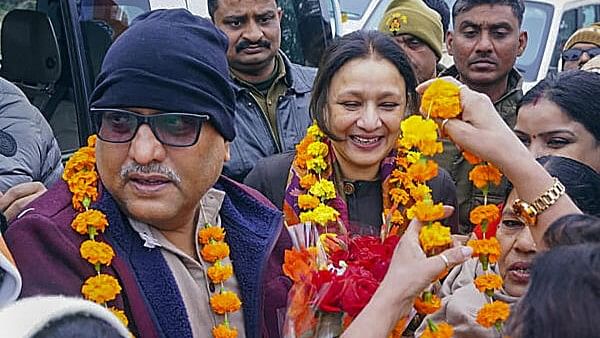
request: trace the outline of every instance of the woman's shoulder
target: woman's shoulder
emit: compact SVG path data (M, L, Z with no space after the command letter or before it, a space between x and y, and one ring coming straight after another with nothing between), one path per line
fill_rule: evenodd
M295 156L295 152L287 152L260 159L249 173L244 180L245 184L259 191L269 199L276 206L280 209L282 208L284 192L287 184L290 168Z

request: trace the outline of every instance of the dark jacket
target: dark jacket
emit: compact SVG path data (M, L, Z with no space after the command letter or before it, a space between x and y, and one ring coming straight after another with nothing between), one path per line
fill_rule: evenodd
M472 232L473 226L469 220L469 212L476 206L483 204L484 200L482 192L474 186L472 182L468 180L468 176L473 167L464 158L461 153L451 141L443 139L444 152L434 157L438 164L449 172L456 184L457 193L460 213L460 226L459 233L466 234ZM494 104L495 108L503 119L512 130L516 123L516 110L517 104L523 96L522 85L522 77L514 68L509 75L507 92L498 100ZM496 204L503 203L508 193L509 183L504 176L500 185L491 187L488 196L488 202ZM439 76L450 76L458 78L458 72L455 66L451 66Z
M282 216L265 198L253 190L222 177L214 187L227 192L220 213L231 250L230 255L241 292L246 333L248 337L278 337L277 309L285 307L288 288L291 283L282 274L283 250L291 246L287 232L282 230ZM98 201L93 207L103 211L108 216L109 226L100 237L111 245L116 253L111 266L102 268L104 272L119 278L123 291L112 304L124 309L130 321L130 328L136 337L191 337L192 333L188 321L186 310L174 278L159 248L151 249L144 247L141 237L133 230L109 193L104 189ZM23 282L22 297L44 294L61 294L81 297L81 286L84 280L95 273L93 267L80 256L79 247L85 238L71 229L70 224L76 213L71 206L71 195L64 181L60 182L29 206L34 209L11 224L6 235L6 241L22 274Z
M247 176L244 183L256 189L262 193L277 207L281 209L283 205L284 196L291 164L295 155L294 151L272 156L258 161L255 167ZM350 221L371 224L376 221L368 222L366 218L376 218L377 226L381 225L381 211L383 210L381 186L380 181L373 184L369 182L354 182L350 190L344 189L348 205ZM456 191L453 183L448 173L441 168L437 177L428 182L435 202L442 202L446 205L457 207ZM454 234L458 224L458 213L456 212L443 223L450 226ZM374 214L374 217L369 217Z
M270 127L268 118L246 88L238 86L236 88L236 111L235 119L236 137L230 145L231 159L225 163L223 174L229 177L241 182L255 164L258 159L282 152L293 150L296 144L300 142L312 121L308 109L311 97L310 93L316 73L316 69L291 63L285 55L281 52L286 69L285 81L288 87L286 94L278 99L276 103L278 108L276 118L279 137L276 140Z
M21 90L10 82L0 78L0 192L5 192L11 187L20 183L36 181L42 182L45 186L49 186L61 177L63 167L61 161L61 152L58 144L48 123L36 107L31 104Z

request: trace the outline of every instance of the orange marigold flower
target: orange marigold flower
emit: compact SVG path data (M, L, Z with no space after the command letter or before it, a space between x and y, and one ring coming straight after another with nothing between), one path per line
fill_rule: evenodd
M397 209L395 209L390 218L391 223L396 224L403 224L405 221L404 216L403 216L401 211ZM384 209L384 215L386 215L386 221L389 216L390 210L391 209Z
M108 225L108 221L105 215L100 211L93 209L91 209L84 212L78 214L72 222L71 227L77 232L83 235L88 233L89 227L93 227L99 232L103 232Z
M90 147L82 147L70 157L66 164L62 176L63 180L67 181L75 174L81 172L95 171L95 149Z
M467 245L473 248L472 257L478 257L485 256L488 261L493 264L496 263L498 258L500 254L500 245L498 241L495 237L489 239L485 239L469 240Z
M111 307L107 309L110 311L127 327L129 323L128 320L128 319L123 310L120 310L115 307Z
M106 303L108 301L114 300L121 290L119 283L115 277L105 274L99 274L91 277L86 280L83 285L81 291L85 298L100 304Z
M310 173L306 175L305 175L300 178L300 183L299 183L301 187L308 190L313 185L317 182L317 176L311 173Z
M115 254L111 246L103 242L99 242L92 240L86 240L81 244L80 248L80 252L81 256L89 262L94 265L99 264L110 265L113 258Z
M476 165L482 162L482 159L471 153L467 151L463 151L463 153L462 154L465 159L466 160L472 165Z
M210 244L211 240L219 242L224 240L225 236L225 231L222 227L216 226L206 226L200 230L198 235L199 237L199 242L203 245Z
M90 204L98 198L98 192L96 187L92 185L89 186L86 186L79 190L73 191L72 202L73 208L78 211L82 212L86 210L86 204L88 208Z
M444 217L444 209L442 203L435 204L430 200L426 200L424 201L418 201L411 207L407 211L407 217L410 219L416 218L422 222L428 222L438 220Z
M452 326L444 322L440 323L434 325L434 329L431 328L431 325L427 325L426 328L420 337L421 338L449 338L453 337L453 330Z
M223 323L216 326L212 329L212 333L214 338L235 338L239 335L237 329L226 324Z
M316 197L309 194L303 194L298 196L298 205L300 209L304 209L304 210L317 208L316 207L320 204L320 199Z
M316 268L316 256L307 249L302 249L300 250L295 249L291 250L285 250L284 255L284 263L282 267L284 274L295 282L299 282L309 276Z
M487 225L497 220L500 216L500 209L494 204L489 204L485 205L481 205L471 210L470 215L470 219L471 223L476 224L481 224L485 221Z
M496 301L484 305L479 311L476 318L476 322L483 326L487 328L497 325L509 318L510 312L510 308L508 304L500 301Z
M224 291L214 295L210 299L210 303L211 307L215 313L221 315L239 310L241 306L241 302L237 294L231 291Z
M406 204L409 200L410 199L410 195L403 189L399 188L392 188L389 192L389 194L394 205L398 205L398 204L402 205Z
M444 119L449 118L453 118L459 115L462 111L460 103L460 87L453 83L442 79L436 79L427 89L423 94L421 101L421 111L433 118L439 118Z
M503 280L502 280L501 276L494 274L485 274L479 276L475 278L474 283L477 289L481 292L492 293L496 290L502 288L503 284Z
M424 226L421 230L419 234L419 239L424 252L429 256L434 255L448 248L452 245L452 239L450 233L450 228L442 225L440 222L434 222L433 224Z
M497 168L490 164L481 164L474 167L469 173L469 180L472 181L475 186L480 189L484 189L490 182L497 186L500 185L502 174Z
M91 148L94 148L96 144L97 139L97 135L95 134L91 135L90 135L87 140L87 146Z
M421 161L411 165L407 170L408 175L413 179L418 182L425 182L429 180L438 175L438 167L437 163L431 160Z
M218 260L221 260L230 255L230 251L229 246L226 242L215 242L217 243L212 243L204 245L204 246L201 250L201 255L204 260L208 262L214 263Z
M417 297L415 301L414 306L415 310L420 314L431 314L437 311L441 308L441 300L437 295L431 294L427 297Z
M214 284L218 284L223 282L230 278L233 274L233 266L230 264L224 265L219 262L212 266L207 269L207 274L210 279Z
M410 194L413 199L417 201L421 201L425 200L430 199L432 198L431 193L431 189L425 184L419 184L410 188Z

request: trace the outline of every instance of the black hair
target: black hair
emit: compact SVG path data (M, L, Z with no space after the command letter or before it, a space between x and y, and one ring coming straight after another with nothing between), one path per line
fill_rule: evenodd
M527 292L518 304L511 315L507 328L508 334L514 338L522 338L595 337L599 336L596 321L600 312L600 259L600 244L595 243L589 244L569 245L556 247L538 256L534 261L531 271L531 276Z
M208 9L209 15L212 21L214 22L214 14L218 8L219 2L219 0L207 0ZM278 4L278 0L274 0L276 4Z
M124 336L114 327L104 320L84 313L74 313L49 322L41 329L32 336L32 338L124 338Z
M477 6L484 5L495 5L510 6L514 14L517 19L520 27L522 21L525 8L524 0L457 0L454 4L452 10L452 17L454 22L459 14L466 12Z
M360 58L364 58L375 55L392 63L403 78L405 83L407 104L407 112L415 112L418 106L418 97L415 90L417 81L411 65L401 47L396 44L392 38L380 32L372 30L368 31L359 30L337 38L327 48L323 54L317 74L313 85L312 96L309 108L311 115L316 120L319 127L330 139L338 139L329 131L327 117L324 113L330 86L331 80L338 70L349 61Z
M550 248L563 245L573 245L587 243L600 243L600 218L592 215L582 214L569 214L561 217L553 222L549 227L544 234L543 239L547 247Z
M444 35L444 39L449 27L450 19L450 9L446 1L442 0L424 0L425 4L430 8L436 11L441 17L443 31Z
M571 70L569 71L561 72L545 79L540 82L523 96L517 107L517 115L520 107L530 104L534 104L541 99L546 99L555 104L573 120L582 124L594 137L600 143L600 74L579 70Z

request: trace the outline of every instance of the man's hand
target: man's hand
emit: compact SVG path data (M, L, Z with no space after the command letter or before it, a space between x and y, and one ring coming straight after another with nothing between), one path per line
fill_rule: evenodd
M43 184L39 182L26 182L14 186L7 190L4 194L0 192L0 209L4 214L9 222L16 218L16 217L25 207L25 206L45 192L47 190Z

